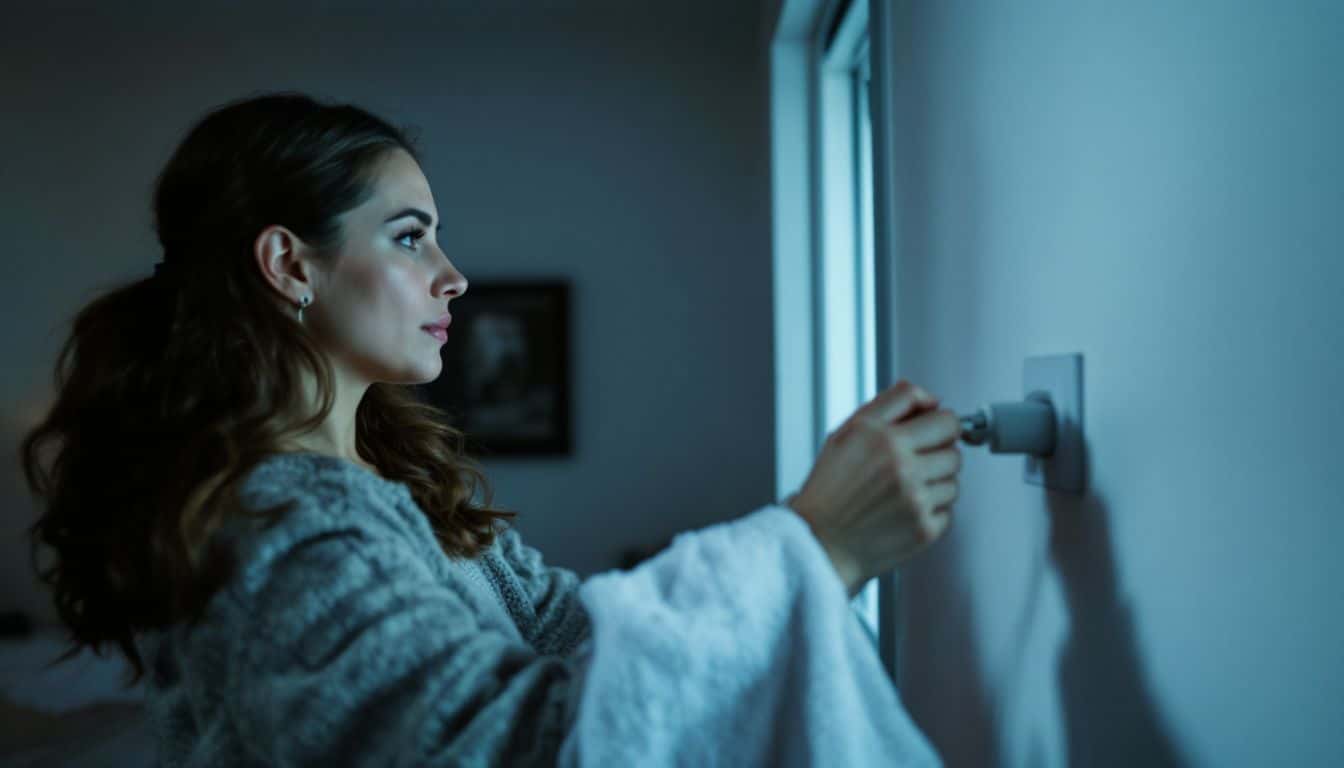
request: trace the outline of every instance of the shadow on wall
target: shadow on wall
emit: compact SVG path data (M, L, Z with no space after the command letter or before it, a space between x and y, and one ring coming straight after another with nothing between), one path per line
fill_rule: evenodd
M1048 514L1048 562L1037 561L1010 657L1016 660L1005 678L1008 688L994 691L978 666L977 629L964 576L971 570L959 561L967 548L948 546L944 556L921 558L907 567L918 584L944 585L937 589L911 589L903 595L900 695L949 768L1020 765L1031 768L1048 763L1049 750L1039 743L1029 745L1026 754L1008 754L1010 735L1001 732L1004 714L994 704L1021 700L1011 688L1019 683L1047 568L1054 566L1071 620L1058 657L1058 681L1065 766L1115 766L1157 768L1189 764L1173 738L1147 682L1130 607L1119 591L1108 507L1095 493L1080 496L1043 490ZM910 631L913 617L919 617L919 631ZM955 525L948 535L961 535Z
M1061 651L1059 666L1060 697L1068 766L1146 766L1154 768L1187 764L1171 736L1148 687L1136 639L1132 613L1117 588L1114 550L1110 534L1110 513L1101 499L1090 493L1082 497L1046 491L1050 528L1049 551L1058 573L1070 617L1070 632Z
M918 584L941 585L938 589L902 589L900 627L898 692L910 715L949 767L979 767L999 765L1002 749L986 682L981 676L975 618L971 609L970 591L965 581L967 570L959 560L963 548L945 545L939 557L920 557L906 566L901 578ZM954 523L947 536L964 535Z

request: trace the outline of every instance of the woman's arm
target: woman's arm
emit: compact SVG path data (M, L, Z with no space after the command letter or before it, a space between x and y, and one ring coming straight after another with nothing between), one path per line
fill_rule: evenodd
M561 749L561 766L669 765L796 766L938 766L940 761L902 706L874 646L846 601L844 586L806 522L790 507L769 505L741 518L677 535L667 549L627 573L601 573L585 581L579 595L594 625L577 717Z
M499 534L499 554L519 580L529 599L536 618L536 628L527 639L539 652L566 655L573 653L590 634L590 618L577 597L581 579L573 571L560 567L546 565L539 551L523 543L518 533L509 527Z

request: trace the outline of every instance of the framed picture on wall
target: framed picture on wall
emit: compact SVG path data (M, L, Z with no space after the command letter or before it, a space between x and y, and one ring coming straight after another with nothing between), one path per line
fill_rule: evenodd
M465 450L474 457L564 455L571 454L569 335L569 282L564 280L498 281L470 281L466 294L451 302L452 322L441 350L444 363L442 373L435 381L418 385L425 400L449 413L452 426L465 432Z

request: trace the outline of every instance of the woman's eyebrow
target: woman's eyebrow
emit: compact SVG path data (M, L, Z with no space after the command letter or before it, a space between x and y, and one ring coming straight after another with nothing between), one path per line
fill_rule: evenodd
M433 222L433 217L428 213L422 210L411 207L407 207L393 214L385 220L385 224L407 216L413 216L421 222L426 227L430 226ZM434 230L441 231L443 224L439 224Z

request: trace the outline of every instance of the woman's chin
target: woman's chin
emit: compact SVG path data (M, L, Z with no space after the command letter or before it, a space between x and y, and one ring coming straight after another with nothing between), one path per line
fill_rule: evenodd
M438 379L442 372L443 366L441 359L437 359L437 364L427 369L421 368L414 377L414 381L406 382L412 384L425 384L430 383Z

